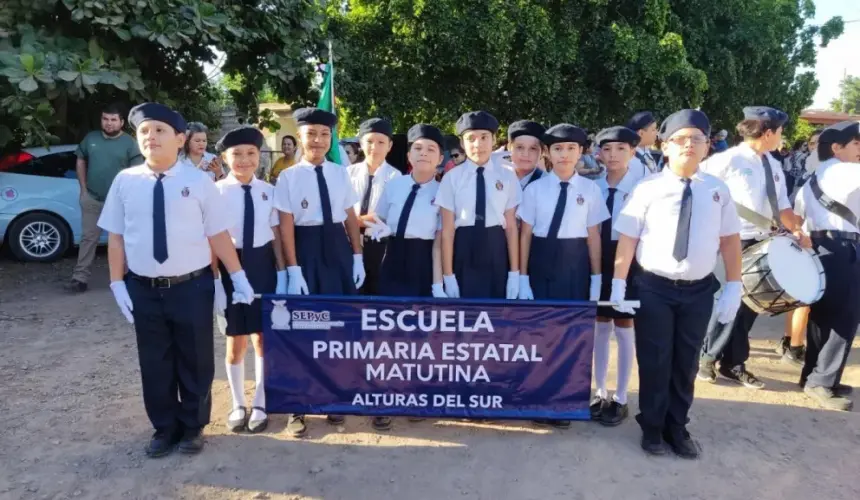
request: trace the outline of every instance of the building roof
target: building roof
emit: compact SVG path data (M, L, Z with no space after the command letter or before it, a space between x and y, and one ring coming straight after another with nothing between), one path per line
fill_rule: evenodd
M837 112L826 110L807 109L802 111L800 118L805 120L812 124L821 125L829 125L844 121L853 120L860 121L860 115Z

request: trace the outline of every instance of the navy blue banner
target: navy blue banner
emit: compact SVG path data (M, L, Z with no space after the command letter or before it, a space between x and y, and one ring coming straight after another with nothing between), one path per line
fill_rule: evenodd
M362 297L284 296L267 295L263 298L266 404L268 413L383 415L389 416L503 418L518 419L588 419L593 345L593 331L596 309L593 303L522 302Z

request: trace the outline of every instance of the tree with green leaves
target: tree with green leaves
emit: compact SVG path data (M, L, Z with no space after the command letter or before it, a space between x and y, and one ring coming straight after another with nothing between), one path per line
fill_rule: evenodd
M199 120L217 126L218 109L213 105L223 100L220 90L203 70L202 62L214 63L219 54L223 61L223 74L243 76L228 92L246 122L266 124L265 117L258 116L256 96L267 88L282 98L303 102L313 102L312 82L315 68L309 61L323 48L319 30L324 14L316 3L300 0L259 0L251 3L240 0L6 0L0 12L0 146L9 142L26 145L77 140L89 129L103 104L118 101L128 105L147 100L163 102L180 110L189 120Z
M833 99L830 103L831 110L838 112L843 112L853 114L860 114L860 77L848 75L840 82L840 92L839 97Z

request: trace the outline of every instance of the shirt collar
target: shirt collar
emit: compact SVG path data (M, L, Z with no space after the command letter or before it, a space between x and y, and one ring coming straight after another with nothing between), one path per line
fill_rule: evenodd
M181 173L181 169L189 165L186 161L180 158L177 158L177 161L168 169L162 172L166 177L172 177ZM144 163L144 167L149 174L155 177L159 174L150 169L149 166Z
M662 170L661 174L667 178L667 179L674 180L674 179L681 180L682 177L673 172L668 165ZM697 170L690 179L694 180L699 181L703 180L701 169L697 169Z
M567 182L571 185L578 183L578 181L582 176L575 172L574 174ZM553 171L547 174L553 179L554 183L566 182L561 180L559 176Z

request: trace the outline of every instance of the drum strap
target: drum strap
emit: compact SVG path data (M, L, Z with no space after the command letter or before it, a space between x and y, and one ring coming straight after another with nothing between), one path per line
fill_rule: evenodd
M768 232L772 232L779 228L775 220L766 217L758 213L739 203L735 202L736 210L739 216L751 223L757 227Z
M859 227L857 218L853 212L847 207L839 202L831 198L824 193L819 184L817 179L817 175L813 174L810 178L809 182L812 192L815 197L822 205L826 209L832 213L840 217L856 227Z

